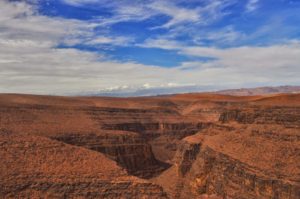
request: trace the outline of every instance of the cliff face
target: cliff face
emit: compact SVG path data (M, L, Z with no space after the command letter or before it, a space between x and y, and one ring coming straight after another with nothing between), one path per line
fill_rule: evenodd
M211 195L216 195L222 198L227 198L264 199L271 198L294 199L298 198L300 194L299 177L299 138L287 136L285 134L292 134L297 132L289 129L288 131L277 126L278 130L284 135L261 137L261 133L257 133L257 131L252 129L248 129L243 126L230 131L225 128L221 131L219 130L210 129L184 139L178 147L174 160L174 165L159 176L153 179L153 182L160 184L173 198L198 198L205 194ZM241 130L245 135L241 136L237 135Z
M185 143L185 142L180 145L177 153L178 153L177 157L176 157L178 165L178 172L179 176L184 177L190 170L200 151L200 144L198 143L192 144L194 143Z
M179 121L177 122L169 123L163 122L147 123L147 122L125 123L108 124L104 124L102 127L103 129L112 130L132 131L142 133L144 138L145 137L149 139L158 137L162 134L166 134L173 137L177 139L181 139L189 135L191 135L197 132L209 124L203 123L186 123Z
M300 159L300 95L236 97L223 95L203 94L188 94L162 97L142 98L78 98L16 95L0 95L0 152L3 160L0 161L1 197L21 197L30 198L47 196L51 198L77 197L90 198L191 198L276 199L299 199Z
M106 158L104 155L85 149L68 145L55 141L46 138L31 136L22 137L18 136L4 136L0 135L1 172L0 193L1 198L46 198L109 198L167 198L161 187L139 179L128 176L126 172L119 167L112 161Z
M157 183L162 180L161 185L175 198L197 198L204 194L213 195L217 195L223 198L237 198L254 199L259 198L263 199L272 198L292 199L300 197L300 190L299 177L300 172L299 133L300 119L298 119L298 109L289 107L278 107L274 108L256 107L254 110L250 107L241 110L236 107L232 110L226 110L220 114L220 121L223 123L218 126L212 126L194 135L185 138L178 148L177 153L175 157L172 175L177 176L174 183L171 187L180 186L179 190L171 188L162 181L171 174L166 172L153 181Z
M299 177L300 172L299 133L300 122L299 113L299 105L294 105L293 101L284 106L276 100L275 105L265 104L264 100L255 102L236 103L234 102L223 103L219 113L219 121L201 130L197 133L191 136L185 137L177 146L177 151L173 161L173 166L159 176L153 179L153 182L160 184L173 198L198 198L213 197L217 196L221 198L266 199L272 198L295 199L300 197L300 190Z
M159 174L159 173L168 168L169 165L165 163L159 161L154 157L151 146L146 141L143 137L136 133L124 131L101 131L100 133L82 134L63 134L52 136L52 138L72 145L79 146L103 153L104 154L111 159L116 161L119 165L126 169L130 174L138 176L144 178L149 178Z
M198 149L200 152L193 166L190 170L189 176L188 176L191 188L194 192L195 196L203 194L208 194L210 195L215 194L223 197L224 198L243 198L247 199L264 198L296 198L300 195L299 188L300 188L297 182L281 180L276 177L276 174L271 174L246 164L225 154L215 151L208 147L202 149ZM186 163L184 160L179 166L179 173L182 174L182 168L186 168Z
M255 123L260 124L279 124L287 126L291 126L295 127L299 125L300 117L300 108L298 107L263 107L259 106L251 107L251 106L247 108L232 109L228 109L222 113L220 117L220 121L224 123L227 122L234 121L245 124L251 124Z

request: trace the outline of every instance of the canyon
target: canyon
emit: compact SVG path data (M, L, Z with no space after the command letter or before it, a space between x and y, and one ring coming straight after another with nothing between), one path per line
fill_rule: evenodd
M197 198L250 199L300 199L300 94L295 93L241 96L235 96L211 93L193 93L150 97L115 98L111 97L69 97L16 94L0 94L0 198L180 198L184 199Z

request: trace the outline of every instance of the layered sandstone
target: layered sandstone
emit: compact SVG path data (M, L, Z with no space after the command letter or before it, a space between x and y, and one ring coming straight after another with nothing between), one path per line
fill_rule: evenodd
M204 193L207 197L216 195L222 198L240 198L251 199L259 198L263 199L272 198L299 198L300 194L300 169L300 154L299 129L300 131L299 106L299 94L296 102L294 94L291 96L275 96L243 103L230 100L220 110L219 122L200 131L197 134L184 138L177 147L177 152L173 162L173 166L159 176L153 179L153 182L160 184L173 198L196 198L203 197Z
M161 187L128 175L124 170L119 167L112 161L108 159L103 155L86 149L72 146L46 138L33 136L7 135L0 135L0 141L1 167L0 171L1 179L0 194L1 198L46 198L122 198L167 198Z
M147 143L145 139L140 135L136 133L125 131L102 131L97 133L82 134L60 134L51 136L52 139L55 139L72 145L79 146L103 153L111 159L116 161L119 165L126 169L130 174L138 176L144 178L149 178L159 174L162 171L166 169L169 165L165 163L158 161L154 156L152 150L151 145Z
M65 197L104 198L162 198L166 197L177 198L257 198L262 199L273 198L292 199L299 198L300 169L300 134L300 94L240 97L206 93L142 98L73 97L59 97L20 95L0 95L0 106L1 157L5 157L1 162L2 196L31 198L41 196L61 198ZM149 179L143 180L130 175Z

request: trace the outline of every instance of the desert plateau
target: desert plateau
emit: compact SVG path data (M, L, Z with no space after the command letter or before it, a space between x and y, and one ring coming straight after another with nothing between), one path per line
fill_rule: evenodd
M0 199L300 199L300 0L0 0Z
M278 94L259 96L234 96L205 93L149 97L125 98L97 97L67 97L9 94L0 94L0 152L1 156L0 167L0 198L149 198L189 198L278 199L298 199L300 195L300 94Z

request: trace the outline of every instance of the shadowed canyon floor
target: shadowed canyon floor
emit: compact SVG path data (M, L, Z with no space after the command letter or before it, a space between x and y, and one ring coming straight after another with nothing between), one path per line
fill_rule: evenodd
M124 98L94 97L65 97L4 94L0 95L0 198L6 198L179 198L188 199L192 198L275 199L300 199L300 94L278 94L259 96L233 96L204 93L202 94L188 94L152 97Z

